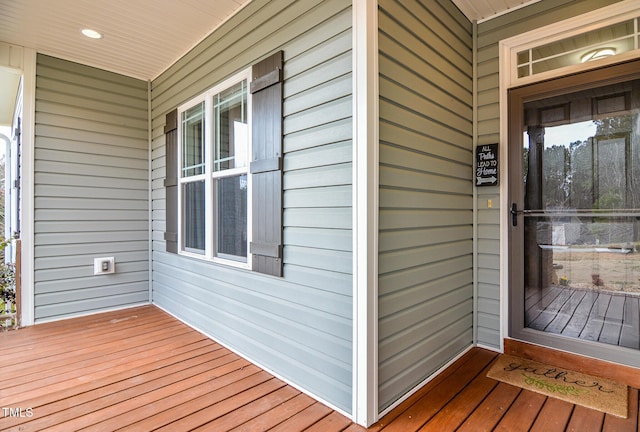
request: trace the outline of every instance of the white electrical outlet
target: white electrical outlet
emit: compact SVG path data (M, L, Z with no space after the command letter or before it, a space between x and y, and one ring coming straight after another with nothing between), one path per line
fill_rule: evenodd
M102 258L94 258L94 275L106 274L110 274L115 273L115 257L104 257Z

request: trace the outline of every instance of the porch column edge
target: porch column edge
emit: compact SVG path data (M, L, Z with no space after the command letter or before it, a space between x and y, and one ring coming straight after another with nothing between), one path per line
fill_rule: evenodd
M353 400L352 415L354 422L364 426L369 426L378 420L378 255L379 119L378 42L378 0L354 0L352 4L353 46L353 174L353 366Z

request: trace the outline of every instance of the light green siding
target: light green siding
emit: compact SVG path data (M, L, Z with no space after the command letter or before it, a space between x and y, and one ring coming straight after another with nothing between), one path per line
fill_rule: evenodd
M35 225L35 322L141 303L149 301L148 268L148 222L149 218L148 181L147 82L142 81L42 55L37 56L35 148ZM115 256L116 274L93 276L93 257Z
M552 23L570 18L617 2L614 0L544 0L532 5L479 24L478 31L478 145L496 143L500 141L499 72L499 41ZM500 196L499 187L478 187L478 254L477 258L478 272L478 343L487 347L500 348L500 210ZM493 208L488 208L487 202L492 199ZM508 173L504 172L500 175L506 180ZM506 160L507 154L500 155Z
M379 0L380 133L379 300L379 408L383 410L473 343L473 281L472 268L473 238L472 159L472 25L449 1L411 1Z
M350 1L330 0L321 2L254 0L175 64L152 83L153 171L153 300L157 304L261 365L347 412L352 410L352 237L351 184L352 180L351 13ZM165 252L163 236L165 227L165 150L163 130L166 112L279 49L284 50L284 278L275 278Z

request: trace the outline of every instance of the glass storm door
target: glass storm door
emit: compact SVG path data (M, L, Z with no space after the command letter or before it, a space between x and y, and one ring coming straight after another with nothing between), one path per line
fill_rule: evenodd
M511 337L640 367L640 199L640 62L637 61L511 90L509 95L510 125L509 163L510 167L510 257Z

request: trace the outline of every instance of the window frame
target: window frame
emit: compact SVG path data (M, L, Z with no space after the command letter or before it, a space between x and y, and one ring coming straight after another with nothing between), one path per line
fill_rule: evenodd
M545 45L586 34L594 30L602 29L634 19L636 23L640 23L640 8L635 0L624 0L615 4L594 10L578 16L554 23L499 41L501 85L506 89L530 84L570 74L577 73L626 61L634 60L639 57L640 33L636 27L633 35L634 43L634 49L596 60L583 63L577 63L521 77L518 76L518 53L541 47Z
M177 138L178 142L177 161L178 210L177 214L178 226L177 234L178 240L178 254L223 265L252 270L252 255L250 251L250 245L252 238L252 177L250 171L250 163L252 159L252 99L250 90L251 76L251 68L249 67L217 84L201 94L180 105L177 109ZM245 82L244 91L246 95L246 112L247 136L245 153L246 159L244 166L221 170L214 170L215 149L214 134L214 97L219 94L242 82ZM216 180L246 175L247 181L247 196L246 257L236 257L225 254L217 254L217 239L218 222L215 189ZM184 198L183 185L198 181L205 181L205 193L204 254L184 248ZM204 155L203 160L205 168L204 173L185 177L182 165L184 152L183 141L183 123L182 116L184 112L201 103L204 103Z

